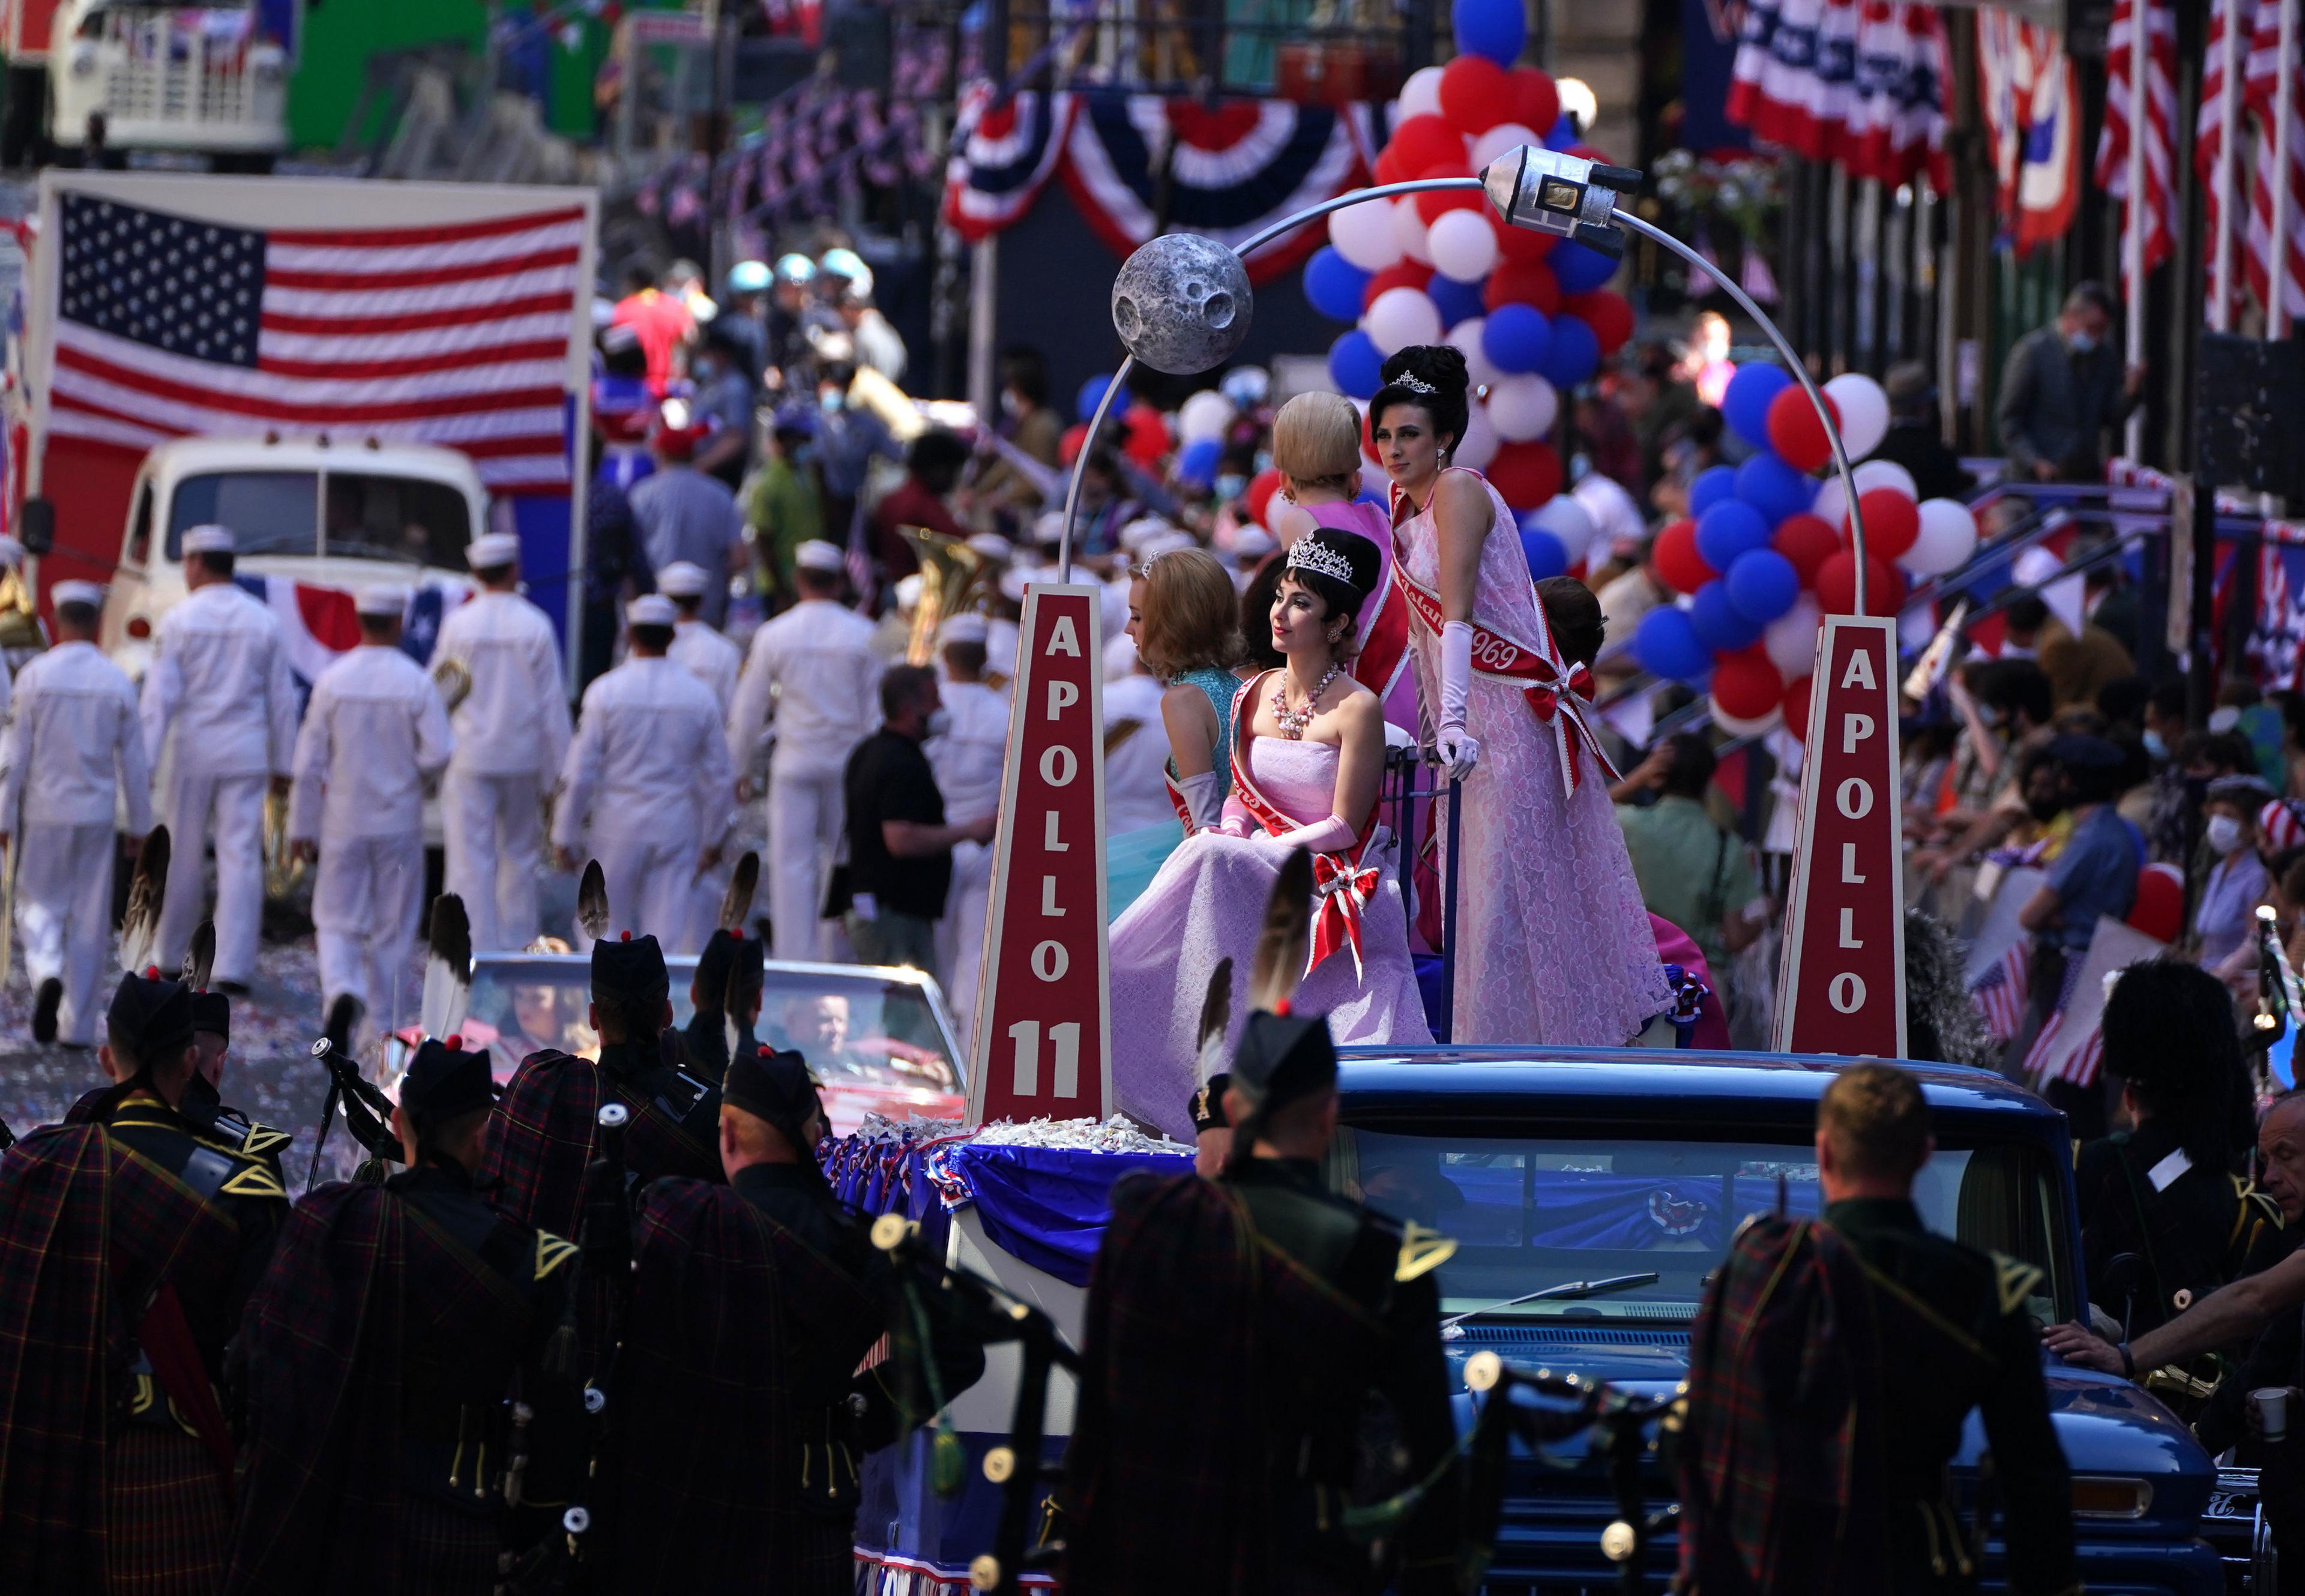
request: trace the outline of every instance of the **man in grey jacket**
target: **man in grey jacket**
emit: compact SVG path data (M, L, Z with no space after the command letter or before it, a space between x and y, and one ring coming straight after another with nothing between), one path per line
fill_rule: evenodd
M2027 334L2011 349L2002 378L1997 413L1999 437L2016 479L2043 481L2102 480L2104 430L2121 422L2138 402L2145 373L2142 367L2123 368L2121 353L2108 342L2115 305L2102 284L2086 281L2071 289L2055 322Z

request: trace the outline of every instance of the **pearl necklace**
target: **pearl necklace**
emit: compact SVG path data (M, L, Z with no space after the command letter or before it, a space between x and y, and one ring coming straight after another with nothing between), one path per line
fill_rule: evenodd
M1271 705L1281 735L1289 740L1301 740L1305 730L1317 716L1316 702L1340 673L1340 666L1333 664L1312 690L1302 710L1291 709L1287 700L1287 671L1280 672L1271 700Z

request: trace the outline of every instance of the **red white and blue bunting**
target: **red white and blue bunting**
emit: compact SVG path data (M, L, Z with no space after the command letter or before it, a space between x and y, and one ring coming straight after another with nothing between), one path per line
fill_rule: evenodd
M991 85L978 81L963 94L948 166L944 207L944 220L972 244L1012 225L1031 208L1064 155L1076 109L1076 95L1023 90L996 106Z

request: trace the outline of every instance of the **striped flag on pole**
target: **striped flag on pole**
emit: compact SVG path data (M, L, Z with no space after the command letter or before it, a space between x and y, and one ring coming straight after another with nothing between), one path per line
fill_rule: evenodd
M2007 1044L2019 1034L2028 999L2027 981L2031 944L2029 938L2020 938L1989 969L1970 990L1990 1034L1996 1042Z
M2169 0L2116 0L2107 45L2108 81L2104 122L2095 174L2098 188L2124 203L2124 228L2132 238L2141 225L2141 250L2123 249L2122 285L2134 321L2142 318L2143 276L2173 254L2175 235L2173 131L2176 113L2174 18ZM2145 14L2144 69L2141 76L2135 71L2139 10ZM2132 184L2132 173L2141 174L2141 182Z
M2240 196L2246 151L2241 125L2245 84L2258 0L2212 0L2195 153L2206 210L2207 320L2212 328L2228 331L2241 305L2242 276L2237 238L2247 208L2225 203L2227 195Z
M2300 0L2258 0L2249 55L2245 96L2257 121L2254 175L2246 236L2247 270L2251 289L2267 313L2267 335L2285 336L2293 319L2305 316L2305 126L2297 54L2305 45L2305 28L2299 21ZM2279 251L2281 299L2277 306L2273 293L2275 236L2285 234L2285 246ZM2275 181L2284 153L2288 168L2284 194L2275 192Z

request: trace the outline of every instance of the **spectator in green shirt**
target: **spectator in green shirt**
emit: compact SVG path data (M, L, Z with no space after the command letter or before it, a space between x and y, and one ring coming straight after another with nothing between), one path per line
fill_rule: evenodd
M1717 990L1726 979L1726 961L1754 941L1760 929L1743 912L1761 894L1744 841L1718 827L1705 806L1705 794L1716 768L1715 756L1703 736L1682 733L1663 740L1642 764L1614 789L1616 812L1646 908L1685 930L1704 952ZM1626 801L1645 791L1657 794L1655 802L1644 807Z
M812 457L815 418L808 409L788 405L777 412L771 432L769 454L756 475L746 505L746 520L753 534L754 559L778 607L794 600L794 552L804 542L823 539L821 491Z

